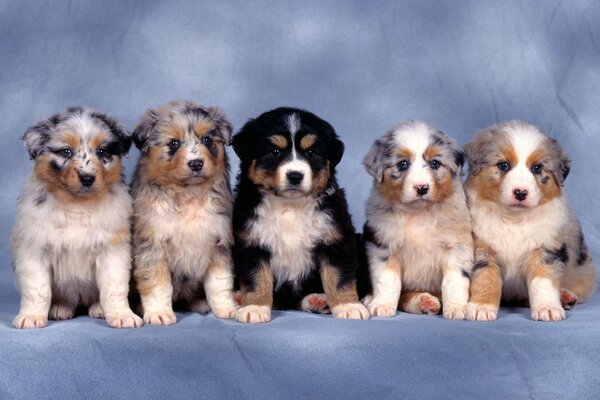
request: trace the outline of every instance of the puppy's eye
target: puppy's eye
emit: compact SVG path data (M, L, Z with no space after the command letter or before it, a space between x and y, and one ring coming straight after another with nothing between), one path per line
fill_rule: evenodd
M430 167L435 170L437 170L441 165L441 164L437 159L436 161L435 159L430 161Z
M511 167L509 163L505 161L497 164L497 167L502 171L508 171Z
M313 158L312 157L316 156L316 151L312 149L310 149L306 151L306 153L307 157Z
M543 169L543 165L541 164L536 164L531 167L531 169L532 173L537 175L541 174Z
M209 136L205 136L201 138L201 142L205 145L209 145L214 141Z
M408 161L406 160L401 160L397 165L398 169L402 171L408 169L410 165Z
M69 159L70 158L72 157L73 153L71 149L69 148L66 148L59 150L59 154L64 157Z
M274 157L275 157L279 156L281 152L280 149L276 148L275 148L271 150L269 154Z
M173 139L168 143L168 147L172 150L177 150L180 146L180 141L175 139Z
M103 158L107 156L108 154L106 150L102 149L98 149L96 152L96 155L101 158Z

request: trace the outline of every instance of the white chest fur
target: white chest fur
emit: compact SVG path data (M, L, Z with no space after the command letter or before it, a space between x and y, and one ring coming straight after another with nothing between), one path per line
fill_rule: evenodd
M256 210L256 218L250 221L247 226L248 241L271 251L270 267L278 285L288 282L297 282L308 275L314 267L313 250L317 243L331 241L337 234L332 218L328 213L319 210L315 199L286 199L272 195L266 195Z

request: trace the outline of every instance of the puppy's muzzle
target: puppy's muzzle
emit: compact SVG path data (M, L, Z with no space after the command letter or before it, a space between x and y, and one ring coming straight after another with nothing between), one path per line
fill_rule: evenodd
M429 191L429 185L415 185L414 188L415 189L418 196L425 196Z
M81 183L84 187L89 187L93 185L95 181L95 177L94 175L86 174L79 174L79 179Z
M189 168L193 171L195 172L199 172L203 167L203 160L197 159L193 159L195 160L191 160L187 163Z
M295 186L301 184L304 177L304 173L297 171L291 171L286 174L287 179L290 184Z

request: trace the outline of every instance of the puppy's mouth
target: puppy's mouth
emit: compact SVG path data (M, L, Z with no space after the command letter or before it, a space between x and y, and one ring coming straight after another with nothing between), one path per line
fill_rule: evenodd
M297 198L301 197L306 196L307 193L300 188L298 187L287 187L284 189L279 191L279 193L282 197L291 198Z

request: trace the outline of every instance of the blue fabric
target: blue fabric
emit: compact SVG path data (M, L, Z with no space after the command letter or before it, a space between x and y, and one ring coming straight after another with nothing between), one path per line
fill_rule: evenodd
M179 323L171 327L119 331L86 317L54 323L41 330L16 331L10 324L18 309L18 295L14 288L8 240L18 194L32 167L20 139L26 128L41 118L76 103L109 111L131 129L144 110L175 98L187 98L222 107L237 129L250 117L282 104L307 108L331 122L346 143L346 153L338 169L339 182L346 188L356 227L361 227L371 181L359 162L374 139L398 121L420 117L466 144L477 130L506 119L521 118L537 125L559 140L575 161L565 188L581 221L591 253L600 260L600 214L598 209L600 165L597 155L600 144L600 3L593 1L498 2L380 1L227 2L219 1L43 1L21 2L0 0L0 135L2 139L0 173L0 398L259 398L375 398L600 399L600 297L575 308L564 322L548 324L529 320L529 309L505 309L494 323L476 323L402 314L390 319L343 321L296 312L275 312L272 323L252 327L201 315L178 314ZM138 152L132 151L125 168L130 175Z

